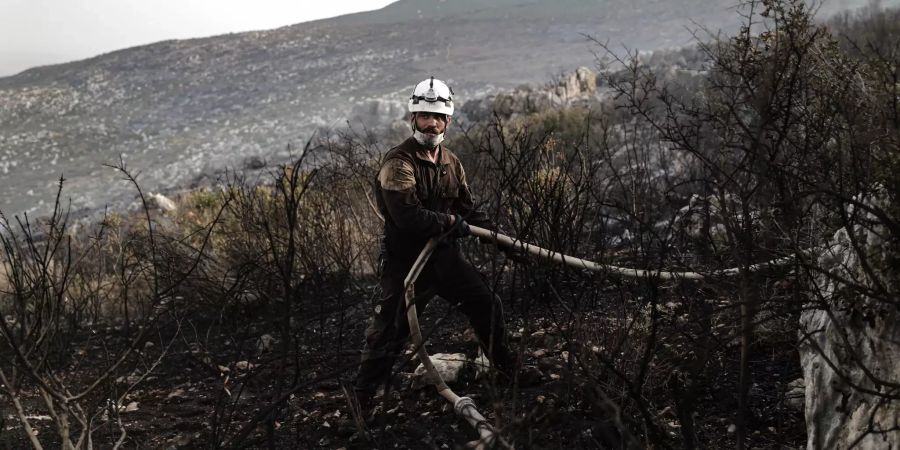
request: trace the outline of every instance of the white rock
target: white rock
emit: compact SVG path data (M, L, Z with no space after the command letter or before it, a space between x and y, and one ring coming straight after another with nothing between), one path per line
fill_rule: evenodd
M891 236L883 226L875 225L870 227L854 226L852 230L840 229L832 237L829 248L818 256L817 265L822 272L813 277L811 288L819 294L815 300L807 305L800 317L800 351L805 387L805 414L809 449L836 448L877 449L888 448L888 443L900 441L900 431L897 426L900 415L900 402L867 392L891 392L887 386L900 384L900 310L894 305L868 296L861 288L878 285L889 291L884 295L897 299L900 287L885 275L884 267L890 267L888 244L883 241L883 236ZM847 209L847 214L875 224L881 222L869 213ZM878 200L856 198L859 202L885 208L886 192ZM871 273L863 268L863 260L874 269ZM882 383L875 383L872 378L881 379ZM871 430L890 430L883 432L871 432Z
M579 98L593 94L596 90L596 74L590 69L586 67L580 67L574 72L569 74L560 80L554 91L553 103L569 103Z
M184 397L185 393L184 389L179 388L175 390L167 395L167 399L177 398L181 398Z
M156 209L160 210L164 212L175 212L177 208L176 204L172 200L161 194L150 192L147 196L147 201L149 209Z
M256 365L245 360L243 360L235 363L235 369L243 371L255 369Z
M431 359L437 371L446 383L452 383L458 380L459 374L467 360L466 356L461 353L446 354L442 353L431 355ZM429 384L434 384L436 380L431 380L427 378L425 367L421 364L415 369L413 384L415 388Z

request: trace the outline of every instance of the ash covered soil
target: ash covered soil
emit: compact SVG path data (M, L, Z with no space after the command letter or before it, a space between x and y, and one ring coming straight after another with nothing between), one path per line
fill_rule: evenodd
M125 430L124 448L215 448L231 446L242 448L461 449L478 436L429 385L417 390L410 386L416 364L408 350L390 391L381 397L377 417L363 435L354 424L344 389L352 380L365 324L376 292L374 279L366 279L341 292L318 293L330 301L298 307L287 325L280 304L246 303L244 307L200 314L153 330L130 361L133 371L116 379L104 392L125 396L116 413L113 405L98 417L93 442L99 448L111 448L122 435L115 419L120 417ZM586 374L575 355L571 321L560 320L559 310L549 304L527 305L527 318L521 314L524 305L507 306L513 347L522 353L527 364L540 368L543 379L534 386L507 386L476 378L474 369L468 365L452 388L457 394L472 397L479 409L515 448L622 448L613 418L597 399L596 389L604 388L614 401L628 395L623 383L606 373ZM783 385L800 375L797 350L786 333L784 342L759 342L754 348L749 448L801 448L806 443L802 411L786 406ZM701 388L694 417L699 445L705 449L734 446L740 350L736 343L725 345L710 362L710 376ZM120 325L86 327L77 334L78 349L64 378L72 385L85 383L110 364L106 357L127 344L126 330ZM473 359L477 348L464 317L443 301L433 300L423 315L422 327L430 353L461 352ZM646 386L641 393L659 433L675 448L683 446L680 423L674 408L661 398L674 386ZM26 448L28 444L11 406L4 405L0 448ZM51 420L37 419L31 421L46 444L52 448L54 431ZM282 321L294 331L287 358L279 357L286 348L273 325ZM635 431L644 426L641 411L623 408L621 420ZM45 415L36 391L24 396L27 414ZM274 397L287 396L287 401L273 412L275 420L259 420ZM603 310L587 314L602 323ZM165 349L168 355L151 367ZM137 382L129 393L126 387Z

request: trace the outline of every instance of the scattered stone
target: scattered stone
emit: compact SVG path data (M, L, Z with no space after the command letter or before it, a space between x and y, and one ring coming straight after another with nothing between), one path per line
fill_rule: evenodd
M179 398L183 398L185 394L185 390L180 388L175 390L168 394L166 398L168 399Z
M120 411L125 413L137 411L139 409L138 406L139 405L137 401L133 401L129 403L128 404L128 405L124 407L124 409L120 407Z
M804 379L801 377L787 384L787 390L785 396L785 403L793 409L803 411L805 404L805 384Z
M256 343L257 353L263 353L271 351L272 348L275 342L275 340L273 336L269 334L265 334L260 336Z
M147 196L147 203L149 208L152 209L159 210L165 213L171 213L177 211L177 207L175 203L170 199L163 195L158 193L149 192Z
M237 370L246 371L254 369L256 366L255 364L248 362L250 361L242 360L244 361L239 361L235 363L235 367Z

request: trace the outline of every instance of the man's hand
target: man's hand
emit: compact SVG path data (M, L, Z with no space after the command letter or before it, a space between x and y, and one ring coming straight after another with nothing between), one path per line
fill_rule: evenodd
M498 247L502 253L503 252L507 259L515 262L521 264L525 264L529 262L527 255L520 250L502 245L498 245Z
M468 236L472 233L468 224L459 214L452 216L451 223L451 227L448 231L448 237L460 238Z

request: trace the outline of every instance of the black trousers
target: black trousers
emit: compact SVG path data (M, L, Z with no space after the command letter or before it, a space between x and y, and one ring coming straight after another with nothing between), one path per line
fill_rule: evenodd
M464 259L456 245L441 243L437 247L415 283L415 301L418 313L423 311L428 302L434 295L438 295L455 305L467 316L476 333L484 352L500 370L512 365L505 339L504 321L501 302L491 291L474 267ZM366 330L360 368L355 381L355 387L358 393L373 395L379 387L389 382L393 365L404 346L410 333L408 324L403 282L413 264L409 257L401 262L386 256L383 261L381 284L383 293Z

